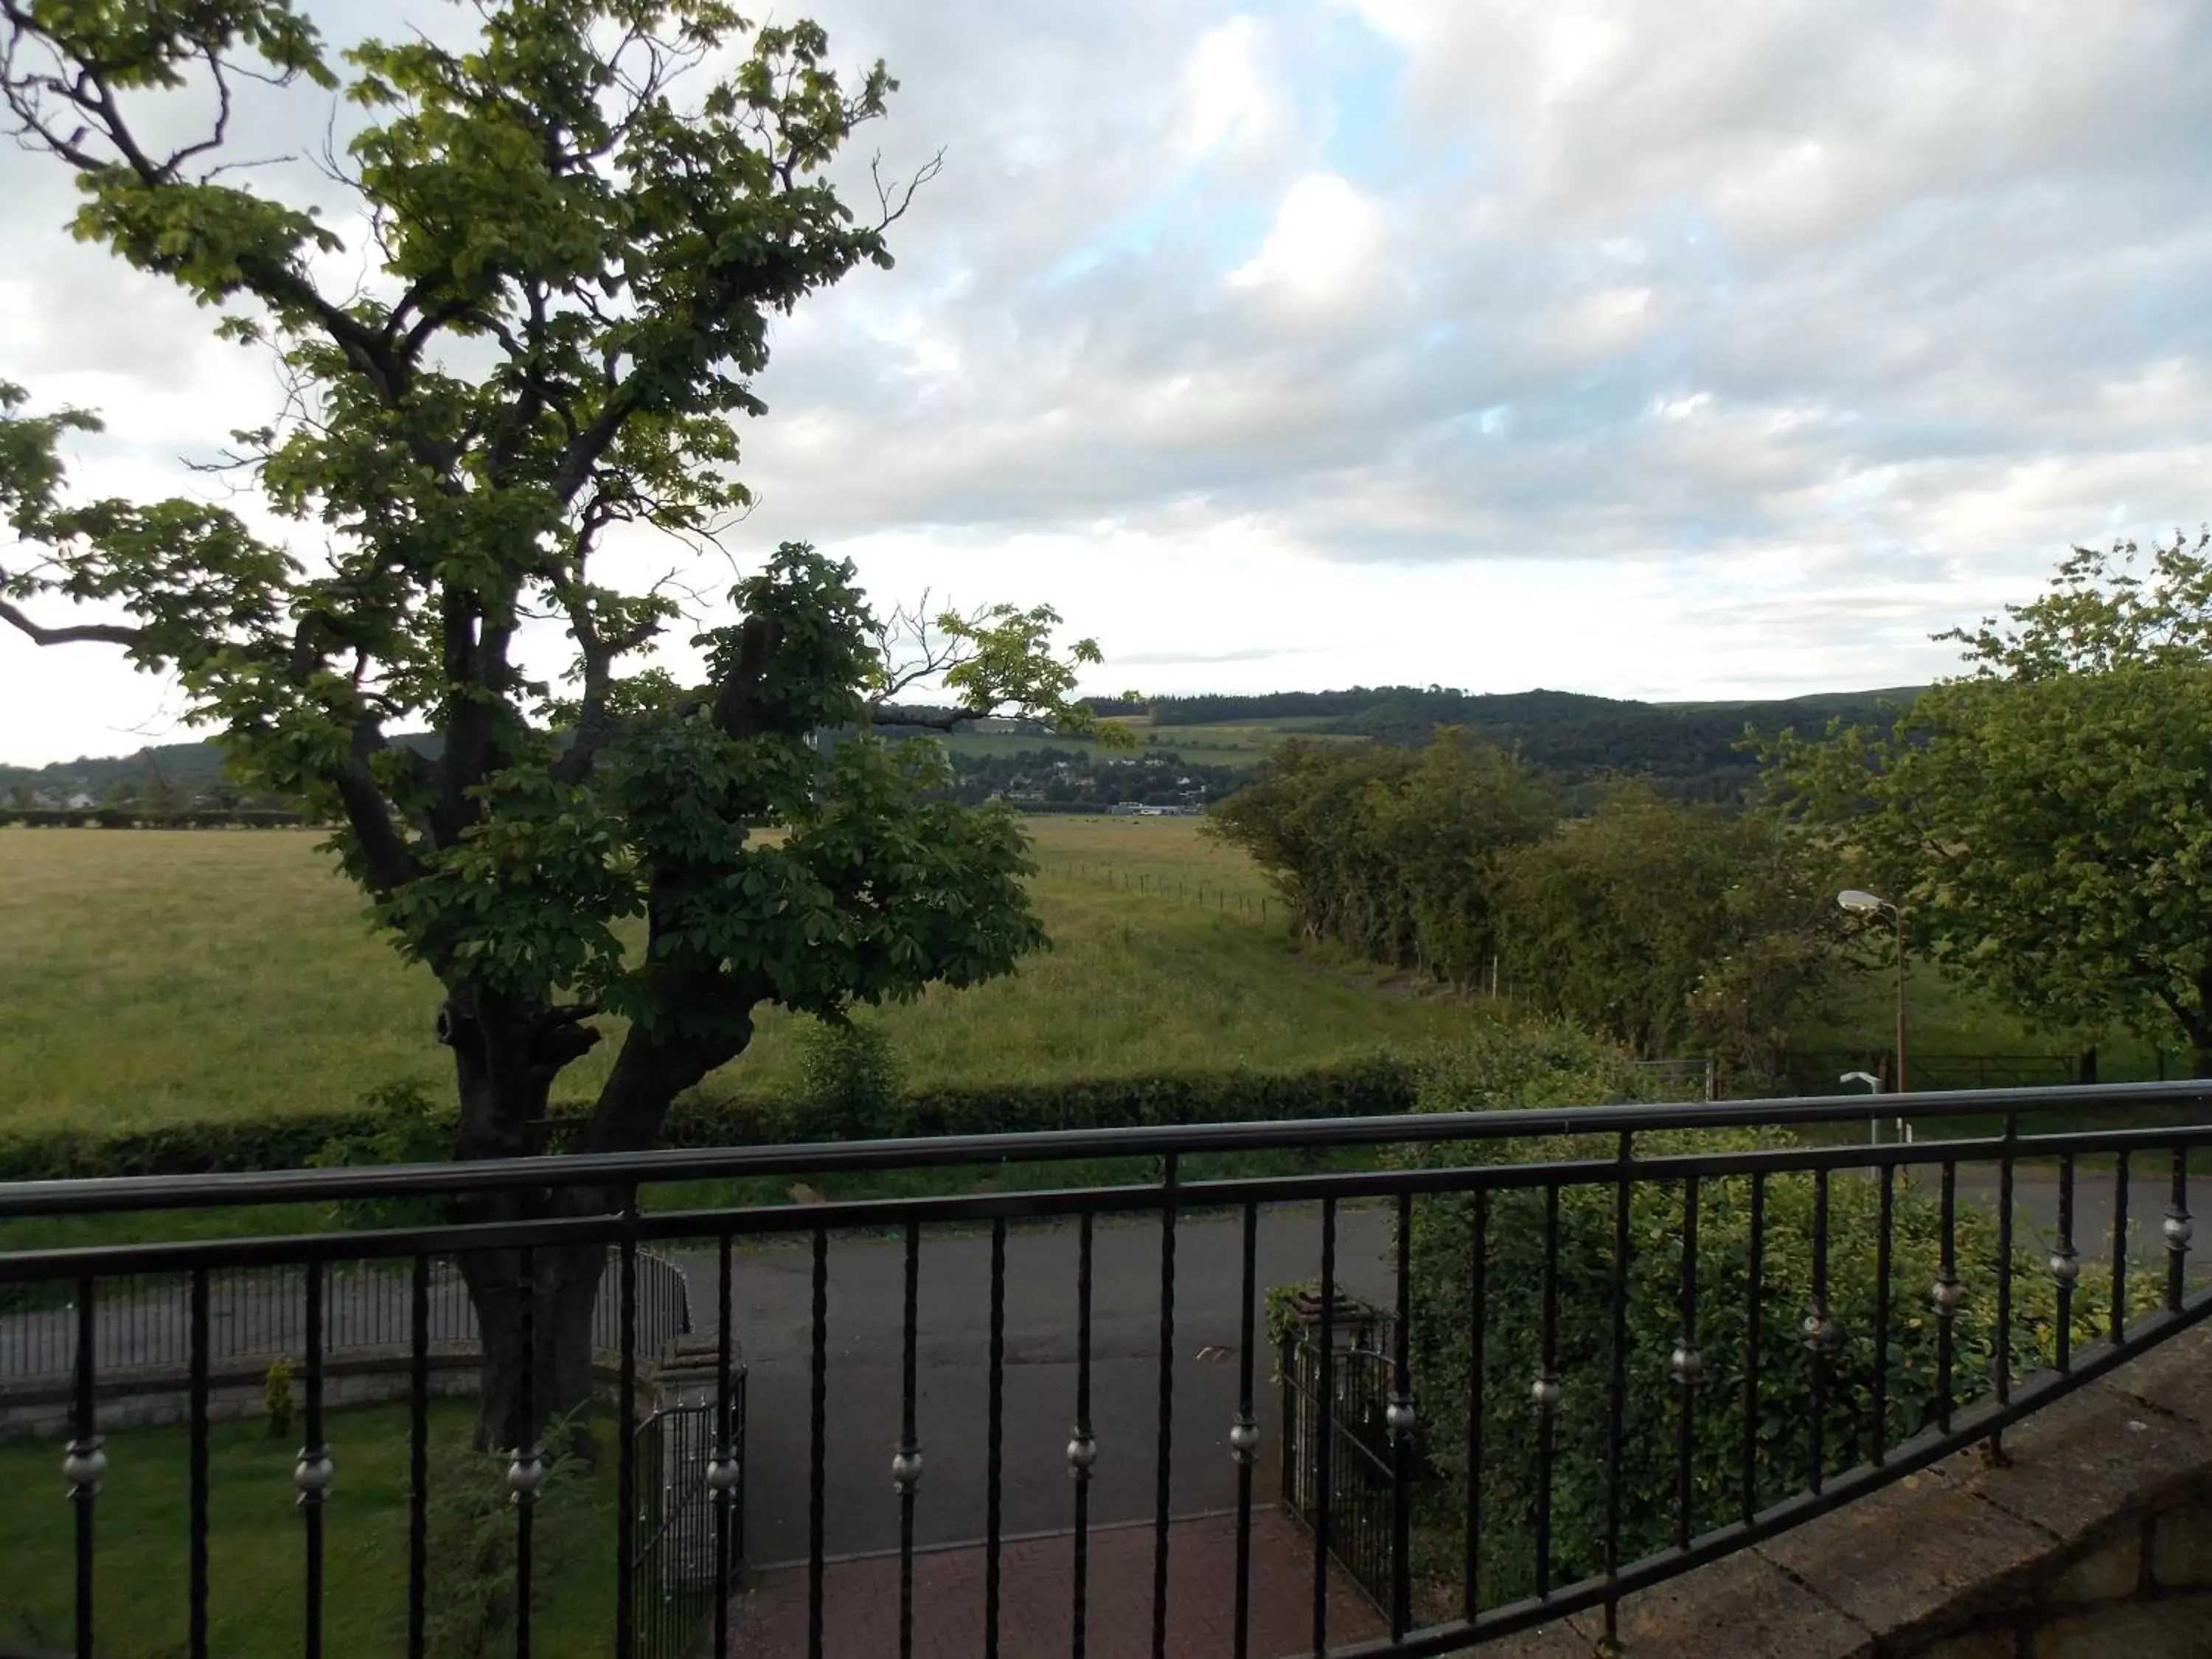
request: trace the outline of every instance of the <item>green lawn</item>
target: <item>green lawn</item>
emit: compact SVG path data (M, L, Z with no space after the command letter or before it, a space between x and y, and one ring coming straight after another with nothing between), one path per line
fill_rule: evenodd
M359 902L305 831L117 831L0 829L0 1129L84 1124L122 1129L173 1121L347 1105L373 1087L413 1076L442 1088L449 1071L430 1030L438 993L427 972L404 963L361 920ZM1039 817L1029 820L1040 868L1033 890L1054 945L1006 980L880 1011L908 1083L917 1087L1057 1079L1239 1066L1294 1067L1340 1059L1365 1048L1452 1034L1474 1015L1449 999L1390 994L1291 951L1265 884L1243 855L1200 840L1196 820ZM711 1091L777 1093L795 1083L799 1057L788 1017L767 1010L752 1049L705 1085ZM583 1098L598 1087L616 1045L611 1041L562 1076L559 1095Z
M210 1435L210 1650L230 1659L285 1659L301 1651L305 1543L291 1476L299 1437L272 1437L260 1419L214 1425ZM111 1474L95 1510L95 1650L107 1659L169 1659L185 1651L188 1573L188 1435L176 1429L121 1429L106 1437ZM377 1659L404 1650L409 1466L406 1407L394 1405L331 1413L325 1421L337 1475L325 1519L325 1653L331 1659ZM73 1649L73 1522L52 1442L0 1444L0 1641L61 1652ZM615 1460L608 1456L599 1470L550 1493L537 1514L533 1653L586 1658L611 1650ZM454 1469L481 1474L466 1451L472 1408L453 1401L433 1407L430 1465L434 1509ZM459 1533L442 1514L434 1527L433 1589L450 1586ZM431 1605L451 1620L457 1604L450 1593Z

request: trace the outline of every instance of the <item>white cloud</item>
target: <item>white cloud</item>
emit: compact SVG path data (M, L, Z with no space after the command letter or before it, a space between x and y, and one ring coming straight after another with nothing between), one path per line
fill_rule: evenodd
M1200 34L1186 61L1183 74L1183 142L1194 155L1202 156L1223 149L1250 155L1264 153L1281 139L1288 117L1276 82L1266 25L1249 15L1240 15Z
M1380 214L1349 181L1334 173L1312 173L1297 179L1284 195L1267 238L1253 258L1229 273L1231 287L1274 290L1304 304L1326 303L1352 297L1372 263L1382 238Z

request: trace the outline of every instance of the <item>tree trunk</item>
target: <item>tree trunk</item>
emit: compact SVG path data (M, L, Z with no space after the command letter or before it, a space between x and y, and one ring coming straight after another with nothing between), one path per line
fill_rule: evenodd
M510 1249L464 1253L459 1265L476 1311L482 1348L477 1442L480 1448L512 1450L538 1444L543 1425L575 1412L590 1396L591 1316L606 1251L601 1246L533 1249L526 1281L524 1252ZM461 1109L457 1154L463 1160L528 1156L544 1152L544 1127L550 1083L562 1067L590 1049L600 1035L580 1024L589 1010L527 1005L462 988L441 1010L438 1035L453 1049ZM454 1202L455 1220L471 1224L520 1220L557 1214L602 1213L613 1206L607 1195L591 1192L508 1189L464 1195ZM530 1328L527 1351L523 1333L526 1292Z
M477 1440L480 1448L511 1449L539 1444L547 1424L575 1417L567 1448L588 1460L594 1449L580 1417L590 1397L593 1311L610 1252L602 1245L534 1249L526 1286L522 1250L469 1252L459 1263L477 1318L483 1346ZM562 1067L589 1050L600 1034L580 1024L588 1008L518 1006L478 993L459 992L441 1013L440 1036L454 1048L461 1103L459 1157L466 1159L532 1155L544 1151L544 1123L550 1083ZM750 1038L750 1018L725 1007L714 1039L661 1042L634 1025L574 1149L586 1155L651 1148L674 1097L742 1051ZM576 1187L471 1194L455 1202L456 1218L471 1223L616 1213L628 1196L615 1189ZM527 1290L530 1331L526 1351L523 1325ZM737 1000L733 987L714 987Z
M587 1460L595 1449L581 1420L558 1427L590 1399L593 1313L609 1254L604 1246L533 1249L526 1286L521 1250L468 1252L459 1263L477 1313L483 1346L477 1439L481 1447L505 1449L528 1448L556 1439ZM526 1358L523 1328L526 1291L530 1327Z

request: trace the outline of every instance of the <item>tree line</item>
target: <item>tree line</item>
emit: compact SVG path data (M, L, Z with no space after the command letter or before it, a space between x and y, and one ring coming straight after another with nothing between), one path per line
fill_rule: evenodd
M1256 781L1212 811L1207 832L1248 852L1276 881L1303 935L1467 988L1503 985L1542 1009L1612 1036L1642 1058L1693 1052L1715 1054L1740 1078L1770 1079L1784 1066L1790 1010L1844 965L1835 946L1846 933L1824 854L1771 818L1668 799L1643 781L1614 782L1587 816L1575 818L1521 755L1447 726L1420 748L1286 743Z
M2212 532L2167 542L2070 550L2042 596L1942 637L1961 646L1965 668L1869 721L1846 705L1813 736L1741 726L1735 743L1758 784L1747 812L1669 797L1662 781L1602 781L1588 811L1529 760L1463 726L1437 727L1419 748L1286 743L1250 787L1214 810L1211 832L1247 850L1277 881L1303 933L1461 985L1505 982L1543 1008L1608 1034L1643 1055L1694 1049L1770 1077L1785 1061L1790 1011L1866 957L1844 947L1856 938L1886 959L1894 925L1915 959L1992 998L2033 1030L2187 1043L2198 1076L2212 1075ZM1854 922L1835 903L1845 886L1873 891L1880 909Z

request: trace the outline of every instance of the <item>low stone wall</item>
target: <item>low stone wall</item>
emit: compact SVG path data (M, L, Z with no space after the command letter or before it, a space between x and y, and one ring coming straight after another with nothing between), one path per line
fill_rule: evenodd
M179 1425L190 1420L189 1379L173 1366L116 1368L101 1373L95 1386L95 1416L100 1430ZM408 1346L349 1347L324 1361L324 1404L331 1410L407 1399L411 1387L412 1356ZM66 1438L72 1429L74 1386L64 1379L0 1389L0 1438ZM264 1414L268 1360L258 1359L210 1367L209 1417L211 1421L239 1420ZM432 1398L470 1397L477 1394L480 1352L474 1342L442 1342L429 1346L428 1392ZM620 1374L613 1360L594 1358L593 1395L609 1402L617 1398ZM653 1364L640 1362L636 1397L649 1408L658 1388ZM291 1356L295 1408L302 1398L301 1358Z
M2212 1328L2198 1327L2008 1430L2002 1467L1970 1450L1763 1545L1623 1600L1619 1613L1620 1651L1634 1659L2212 1659ZM1602 1615L1593 1612L1483 1650L1517 1659L1589 1659L1604 1653Z

